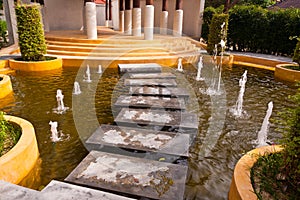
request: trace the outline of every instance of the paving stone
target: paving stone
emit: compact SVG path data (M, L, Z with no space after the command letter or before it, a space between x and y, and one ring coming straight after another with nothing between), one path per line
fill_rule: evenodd
M42 198L42 197L39 191L34 190L24 187L10 183L0 180L0 199L3 200L42 200L46 198Z
M45 196L47 197L51 197L52 200L56 199L67 200L73 200L77 199L79 200L83 199L88 200L134 200L131 198L129 198L114 194L102 191L79 186L54 180L52 180L42 191L41 193Z
M170 132L157 131L126 127L109 125L101 125L89 138L86 142L87 145L95 146L96 150L100 150L107 146L110 147L123 148L154 153L157 152L161 157L163 154L170 155L174 155L177 157L188 157L189 151L190 135Z
M174 127L192 129L198 129L198 119L197 115L191 113L183 112L166 111L162 110L139 109L133 109L123 108L119 113L115 119L115 122L119 125L152 126L158 126L165 127L163 126L170 127L168 126Z
M151 96L155 96L172 97L182 97L186 99L190 98L189 97L189 94L187 90L183 88L171 87L154 87L143 86L139 87L130 87L129 89L129 93L132 95L136 95Z
M90 186L94 188L104 189L150 198L154 199L173 200L182 200L184 195L185 184L187 172L187 167L185 166L161 162L150 160L107 153L96 151L91 151L75 169L69 175L65 180L77 184Z
M142 108L161 109L165 109L180 110L184 111L186 108L185 102L184 98L161 97L155 96L133 96L121 95L117 100L114 106L119 107L129 107Z
M173 79L125 79L124 85L127 86L152 86L169 87L176 87L177 85L176 81Z
M119 72L124 73L128 72L129 73L145 73L149 72L150 73L157 72L161 72L161 68L162 68L159 64L155 63L142 63L140 64L118 64Z
M176 79L176 75L175 75L171 73L167 72L165 73L131 73L129 74L129 78L134 79Z

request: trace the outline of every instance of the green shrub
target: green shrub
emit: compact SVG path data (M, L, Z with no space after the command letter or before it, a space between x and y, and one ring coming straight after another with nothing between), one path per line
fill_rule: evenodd
M35 4L29 5L17 5L15 9L16 10L17 22L19 40L19 44L22 57L23 61L41 61L45 60L44 54L46 54L46 45L45 40L44 33L41 21L41 15L39 10L39 6Z
M293 61L298 63L300 66L300 37L298 37L297 40L298 40L295 50L294 49Z
M0 42L0 46L1 48L3 44L7 43L6 33L7 29L7 25L5 21L0 20L0 38L2 38L2 41Z
M221 41L222 40L226 42L227 40L228 19L229 18L228 14L214 14L209 28L208 43L207 48L207 52L212 55L215 49L215 45L217 45L217 52L219 56L222 50L220 43ZM223 29L222 27L223 23L225 23Z

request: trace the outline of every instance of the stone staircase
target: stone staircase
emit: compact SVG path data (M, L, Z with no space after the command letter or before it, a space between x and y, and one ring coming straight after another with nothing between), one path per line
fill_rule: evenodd
M100 38L96 40L89 40L84 38L64 37L50 35L46 35L47 47L47 54L50 56L61 56L64 60L64 66L74 66L74 60L80 61L87 60L94 60L99 61L99 64L105 64L105 62L119 60L123 62L120 63L127 63L123 61L135 62L133 61L143 62L157 62L160 64L173 64L177 62L178 57L182 57L188 62L196 62L198 58L200 49L187 38L183 37L174 38L173 36L166 36L156 35L154 40L144 40L142 37L126 36L119 35L106 38Z

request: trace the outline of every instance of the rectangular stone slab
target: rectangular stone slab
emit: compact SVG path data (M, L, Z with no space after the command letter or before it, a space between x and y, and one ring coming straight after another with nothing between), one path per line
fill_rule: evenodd
M183 88L171 87L165 87L167 88L159 87L154 87L142 86L140 87L130 87L129 89L129 93L133 95L153 96L157 96L174 97L182 97L186 99L189 98L189 94L187 90Z
M188 157L189 149L190 135L177 133L150 130L109 125L101 125L89 138L86 142L86 144L90 144L97 145L99 150L105 146L138 150L149 152L156 152L160 154L174 155L180 157L178 156Z
M125 83L124 81L125 86L153 86L170 87L176 87L177 85L176 81L173 79L125 79Z
M95 188L131 194L154 199L173 200L182 200L184 195L185 184L187 172L187 167L185 166L138 158L107 153L96 151L91 151L75 169L69 175L65 180L66 181L82 185L86 185Z
M119 72L124 73L128 72L129 73L145 73L149 72L150 73L157 72L161 72L161 68L162 68L159 64L155 63L143 63L139 64L137 63L135 64L118 64Z
M28 199L33 200L39 200L44 199L46 198L42 198L41 193L38 191L24 187L14 184L0 180L0 199L3 200L17 200L21 199L26 200Z
M130 107L143 108L162 109L184 110L183 111L186 109L186 105L184 99L185 98L177 98L148 96L133 96L121 95L117 100L114 106L119 107Z
M176 76L174 74L167 72L165 73L133 73L129 74L129 78L134 79L176 79Z
M54 180L53 180L40 192L46 197L43 199L49 199L50 196L52 200L53 199L65 199L63 200L79 199L77 200L84 199L105 200L134 200L134 199L102 191L79 186Z
M194 129L198 129L198 119L197 115L190 113L184 112L166 111L162 110L140 109L133 109L123 108L120 112L115 119L115 122L119 125L133 125L154 126L169 127L169 126L181 128Z

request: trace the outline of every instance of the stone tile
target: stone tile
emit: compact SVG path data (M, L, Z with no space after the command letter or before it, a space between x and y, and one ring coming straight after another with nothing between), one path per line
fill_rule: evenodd
M124 85L127 86L152 86L169 87L176 87L177 85L176 81L173 79L125 79Z
M165 73L131 73L129 74L129 78L134 79L176 79L176 76L174 74L167 72Z
M186 108L184 98L178 98L151 96L131 96L121 95L117 100L114 106L119 107L129 107L142 108L161 109L176 110L180 110L184 111Z
M159 64L155 63L142 63L140 64L118 64L119 72L124 73L128 72L129 73L145 73L149 72L150 73L157 72L161 72L161 68L162 68Z
M129 92L131 95L135 95L152 96L156 96L173 97L182 97L186 99L189 98L189 94L187 90L183 88L171 87L155 87L142 86L138 87L130 87Z
M94 146L96 150L102 150L106 146L120 148L124 148L134 150L156 153L159 153L159 157L164 154L169 155L173 155L177 157L183 156L184 157L189 157L189 150L190 136L189 134L185 134L169 132L158 131L142 129L117 126L109 125L101 125L89 138L86 142L87 146L88 145Z
M7 200L41 200L46 199L42 197L39 191L34 190L24 187L10 183L0 180L0 199Z
M185 184L187 172L187 167L185 166L161 162L138 158L106 153L95 151L91 151L85 158L71 173L65 180L69 182L85 185L101 189L101 188L114 191L155 199L174 200L182 200L184 195Z
M185 112L166 111L162 110L139 109L133 109L123 108L120 112L115 119L115 122L119 125L136 125L147 126L174 127L190 129L198 129L198 124L199 124L197 115Z
M79 200L83 199L88 200L134 200L131 198L129 198L114 194L102 191L79 186L54 180L52 180L42 191L41 193L46 197L53 200L57 199L58 200L73 200L77 199Z

